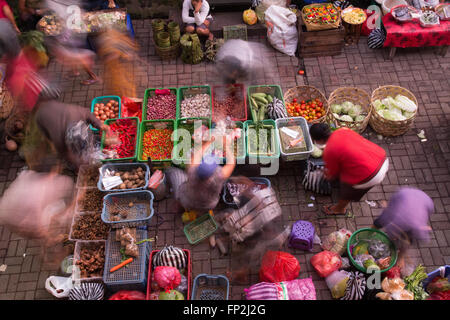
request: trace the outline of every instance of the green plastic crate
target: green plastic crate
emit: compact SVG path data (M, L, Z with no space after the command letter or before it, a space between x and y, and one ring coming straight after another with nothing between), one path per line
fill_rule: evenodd
M208 117L201 117L204 118L208 118L210 121L212 118L212 96L211 87L208 85L205 85L201 86L186 86L178 88L177 101L177 120L184 119L190 119L188 118L182 118L181 115L181 104L185 97L188 97L197 94L208 94L210 97L210 116Z
M238 155L240 149L241 153L241 154L236 157L236 162L240 164L244 164L245 162L247 149L246 148L246 136L244 126L244 122L239 121L235 121L237 128L241 128L242 130L242 134L241 138L237 140L238 142ZM222 160L221 161L221 163L225 164L226 163L226 159L227 158L223 157L218 159Z
M145 91L142 108L142 121L147 120L147 106L149 97L155 96L154 95L155 90L169 89L171 92L175 94L176 98L176 118L179 112L178 109L178 89L174 87L170 87L168 88L149 88L145 90ZM152 119L155 120L166 120L164 119ZM172 119L175 120L177 119Z
M250 100L251 94L256 93L262 93L269 94L276 97L277 98L282 101L285 106L285 103L282 90L280 86L278 85L256 85L254 86L249 86L247 89L247 99L248 111L250 114L253 121L257 120L255 119L254 119L251 111L252 105L251 101Z
M121 98L118 96L101 96L93 99L91 103L91 113L94 113L95 105L95 104L100 103L106 103L111 100L118 101L119 103L119 109L118 118L120 118L122 114L121 105ZM90 125L90 129L95 132L98 132L99 130Z
M140 125L138 144L138 149L137 162L146 162L149 161L142 158L143 148L143 138L146 131L150 129L158 129L171 128L175 133L175 120L168 119L166 120L146 120L141 122ZM152 159L152 163L154 162L158 163L159 162L172 162L172 156L168 159Z
M189 160L190 162L191 157L183 154L183 156L179 156L178 151L178 146L180 138L182 138L178 133L179 128L184 126L188 124L194 124L194 121L198 121L199 120L201 121L203 125L205 125L209 128L211 128L211 120L206 118L191 118L187 119L180 119L176 121L175 129L174 142L174 152L172 158L178 162L185 163ZM191 140L191 147L192 147L194 143L192 139ZM192 133L194 132L190 130L188 130Z
M277 136L276 131L277 130L275 121L270 119L265 119L267 120L263 120L263 125L267 125L273 127L273 131L272 129L271 134L272 139L275 149L273 153L271 154L265 154L259 155L261 154L251 152L250 149L250 144L249 133L248 131L250 126L255 124L252 120L247 120L244 124L246 139L246 145L247 155L249 158L270 159L276 159L280 157L280 148L279 141Z
M134 162L137 156L138 143L139 137L139 118L137 117L127 117L125 118L117 118L105 120L105 124L109 125L110 124L120 119L132 119L136 121L137 128L136 137L135 148L135 152L133 157L120 158L116 159L104 159L100 161L105 162ZM104 148L104 141L106 136L106 132L103 132L101 140L101 145L100 147L102 151Z
M246 41L247 41L247 25L243 24L237 24L239 25L224 26L223 29L224 40L226 41L230 39L240 39Z
M198 243L213 234L218 228L218 227L213 217L208 213L206 213L199 217L195 220L184 227L184 232L190 244L194 245Z

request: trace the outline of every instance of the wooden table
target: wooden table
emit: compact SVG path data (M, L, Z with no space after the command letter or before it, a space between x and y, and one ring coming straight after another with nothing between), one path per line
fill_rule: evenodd
M440 21L439 25L433 27L425 28L421 26L418 20L402 23L395 20L390 12L381 19L387 34L386 39L384 43L384 47L389 47L390 51L389 58L392 59L396 52L396 48L423 47L438 47L438 54L445 55L450 44L450 21Z

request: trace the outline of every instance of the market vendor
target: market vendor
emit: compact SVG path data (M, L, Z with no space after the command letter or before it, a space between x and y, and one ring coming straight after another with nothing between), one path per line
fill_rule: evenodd
M44 0L19 0L19 5L20 17L23 23L25 31L35 30L38 22L40 20L47 10L45 6Z
M374 228L383 229L392 240L396 243L399 253L397 264L401 269L404 265L407 251L411 244L415 240L420 240L429 241L431 228L428 224L429 219L434 210L434 204L432 199L424 192L418 189L409 187L403 187L391 197L387 206L379 217L374 222Z
M109 126L103 124L87 109L80 106L66 104L55 100L44 100L39 103L36 115L36 122L41 131L54 147L61 158L67 161L71 165L73 169L77 170L81 164L87 164L93 159L94 143L92 132L88 126L90 124L94 127L110 134Z
M217 75L222 78L225 83L229 84L249 82L256 79L258 72L262 72L266 69L266 74L270 74L275 73L275 70L270 70L270 65L265 65L261 54L263 52L263 46L259 43L246 41L239 39L232 39L225 42L218 51L216 56L216 60Z
M189 33L193 33L195 32L199 35L203 36L207 36L209 40L213 40L213 35L210 31L210 26L212 21L212 17L210 14L210 6L206 0L184 0L183 4L182 13L182 19L185 24L185 32Z
M338 179L340 184L340 191L339 200L337 204L330 206L324 206L323 211L329 215L335 215L346 214L346 208L351 201L360 201L363 196L372 188L382 182L388 170L389 162L384 149L350 129L346 128L341 128L331 133L329 126L325 123L313 124L310 129L310 134L314 143L322 145L326 145L324 150L323 157L325 164L325 177L329 180L333 180Z
M6 1L7 0L0 0L0 19L7 19L12 25L15 31L17 31L17 33L20 33L20 31L17 25L15 20L14 15L10 7Z

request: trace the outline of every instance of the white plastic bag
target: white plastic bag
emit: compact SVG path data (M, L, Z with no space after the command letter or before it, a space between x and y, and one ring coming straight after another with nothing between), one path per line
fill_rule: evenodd
M46 280L45 285L45 287L48 292L57 298L64 298L69 296L70 290L74 287L72 279L72 277L65 277L51 276Z
M265 23L265 13L270 6L275 5L283 7L286 7L286 0L262 0L258 1L254 2L253 5L257 4L256 5L255 11L259 22L263 24Z
M331 251L339 254L339 255L343 255L346 249L347 242L350 237L351 237L352 233L349 231L345 229L341 229L338 231L336 231L329 234L324 240L322 245L322 249L325 250Z
M344 296L346 288L347 288L347 283L349 279L350 274L345 271L341 270L339 271L335 271L325 278L326 283L332 294L332 298L338 299Z
M294 56L297 48L298 38L296 25L297 17L293 12L286 8L274 5L271 5L265 13L265 22L267 29L267 36L272 46L281 52L290 56Z

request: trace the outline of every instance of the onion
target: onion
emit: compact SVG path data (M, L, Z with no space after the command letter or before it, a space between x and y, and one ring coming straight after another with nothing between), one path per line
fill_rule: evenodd
M16 151L18 147L16 142L13 140L8 140L7 136L5 139L5 146L8 151Z

